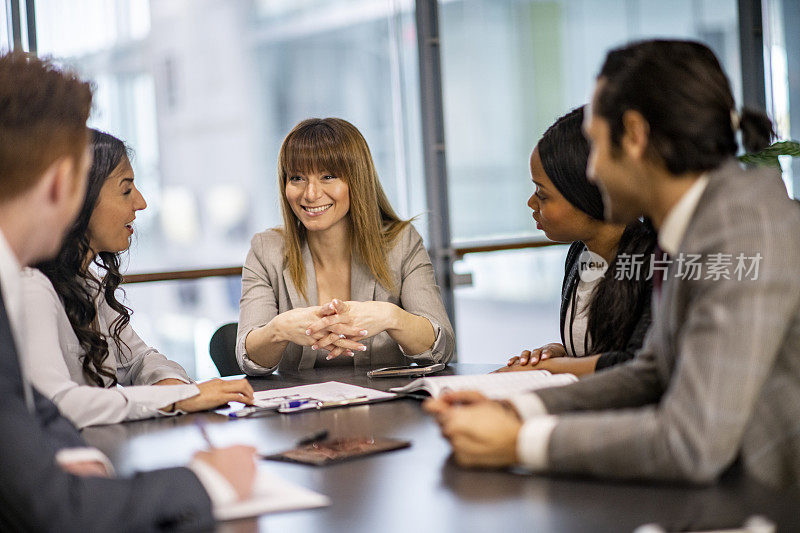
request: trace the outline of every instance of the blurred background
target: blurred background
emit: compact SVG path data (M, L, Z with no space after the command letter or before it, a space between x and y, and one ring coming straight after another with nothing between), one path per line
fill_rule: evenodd
M787 0L459 0L77 0L4 0L0 15L0 49L17 46L68 64L97 85L90 125L121 137L133 148L136 179L150 207L137 216L135 240L126 260L128 274L242 266L253 234L280 223L275 159L282 139L297 122L308 117L338 116L353 122L367 138L385 190L401 216L411 217L427 242L439 242L432 254L451 256L455 276L443 275L442 291L452 294L459 362L503 363L511 354L559 339L558 314L565 246L548 246L534 226L526 202L532 191L527 158L540 135L555 118L588 100L595 76L607 51L630 40L655 37L693 38L707 43L723 62L738 100L763 105L776 122L781 139L800 136L800 2ZM239 277L217 276L186 280L126 284L127 304L134 308L133 323L140 335L200 379L217 375L208 355L208 341L218 326L238 319ZM444 126L446 168L437 175L427 175L424 157L425 97L417 23L422 10L433 13L442 75L432 78L443 99L437 111ZM800 167L785 161L784 176L790 194L800 193ZM446 192L447 210L438 209L425 192L432 186Z

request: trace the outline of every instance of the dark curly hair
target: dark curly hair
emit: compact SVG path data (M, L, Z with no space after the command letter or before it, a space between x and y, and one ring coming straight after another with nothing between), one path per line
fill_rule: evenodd
M78 217L69 230L58 254L54 259L35 266L49 278L60 298L72 327L83 351L82 367L87 380L101 387L107 386L104 378L110 379L109 387L117 384L115 369L109 369L103 365L109 353L107 335L98 329L97 308L95 303L96 289L100 289L106 302L119 315L110 326L110 336L119 350L122 344L120 333L129 324L131 310L117 300L115 293L123 278L119 271L120 261L119 253L101 252L88 259L93 253L90 248L88 229L90 218L97 204L101 189L106 180L120 164L129 158L129 151L124 142L109 134L90 129L90 143L93 153L93 162L89 172L85 198ZM96 273L90 268L93 263L98 268Z

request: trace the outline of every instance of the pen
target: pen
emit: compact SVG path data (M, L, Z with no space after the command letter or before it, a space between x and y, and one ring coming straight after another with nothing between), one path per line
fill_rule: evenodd
M344 406L347 405L361 403L368 398L366 395L362 395L356 397L333 401L318 402L317 407L319 409L330 407Z
M297 408L312 402L319 402L311 399L300 399L298 400L291 400L281 405L281 408L288 408L290 409Z
M197 417L195 419L195 423L199 430L209 449L214 449L215 447L210 438L207 431L205 421L203 418Z
M290 413L300 411L315 409L322 409L332 407L346 406L348 405L365 403L363 402L369 398L365 395L339 400L328 401L312 400L296 400L283 405L278 410L279 413Z
M270 412L275 410L279 407L276 405L274 406L268 406L264 407L260 406L250 406L234 411L229 412L227 415L230 418L240 418L249 417L256 414L264 412Z

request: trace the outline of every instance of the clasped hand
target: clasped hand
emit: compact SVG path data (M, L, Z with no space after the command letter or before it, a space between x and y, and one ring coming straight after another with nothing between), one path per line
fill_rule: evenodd
M436 399L428 399L423 404L423 409L436 417L443 436L449 441L453 452L453 457L458 465L466 467L495 468L510 466L518 461L516 449L517 440L522 424L520 416L509 402L490 400L477 391L454 391L443 395Z
M367 346L358 341L378 334L385 330L390 322L391 310L387 302L369 302L343 301L335 299L325 305L292 310L280 315L284 322L285 339L300 345L309 345L315 350L325 350L329 352L327 359L332 359L341 355L354 356L354 351L365 351Z

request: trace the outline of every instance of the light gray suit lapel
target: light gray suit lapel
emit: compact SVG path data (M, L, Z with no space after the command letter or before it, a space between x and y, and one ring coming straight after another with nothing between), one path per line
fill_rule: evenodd
M368 268L356 255L354 250L351 262L350 299L354 301L374 301L375 297L376 280ZM356 365L366 365L370 364L371 356L371 348L374 337L371 337L360 342L368 347L365 352L356 351L354 356Z
M318 300L315 269L308 244L303 242L301 252L306 274L306 293L308 296L308 300L303 298L292 280L288 267L284 269L283 274L292 309L301 308L318 305ZM303 346L302 353L299 365L299 369L314 368L317 355L316 351L312 350L310 346Z

